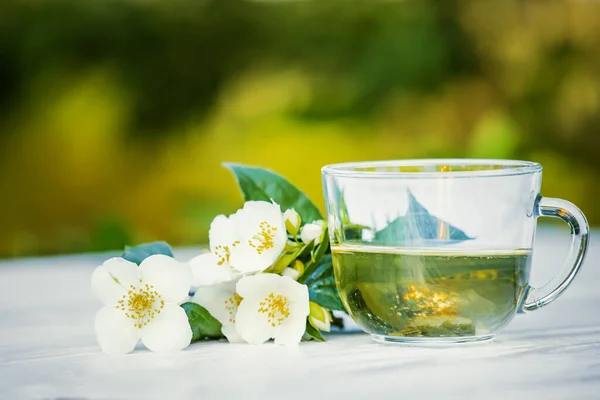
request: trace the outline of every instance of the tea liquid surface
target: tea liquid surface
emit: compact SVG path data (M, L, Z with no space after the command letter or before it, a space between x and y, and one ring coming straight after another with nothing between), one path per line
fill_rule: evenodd
M414 337L448 337L484 335L495 332L507 324L516 312L528 284L531 250L450 252L425 249L412 249L361 245L332 246L333 260L337 285L343 303L353 319L367 332L380 335Z

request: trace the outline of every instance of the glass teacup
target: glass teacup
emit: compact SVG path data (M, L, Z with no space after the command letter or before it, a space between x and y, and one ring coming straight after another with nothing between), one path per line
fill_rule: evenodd
M325 166L322 171L336 281L343 304L356 323L377 341L430 344L456 343L488 340L509 323L517 312L529 312L549 304L566 289L580 269L588 247L588 224L582 212L569 201L542 197L540 193L542 166L532 162L504 160L438 159L348 163ZM540 288L532 288L529 283L532 248L537 220L540 216L561 218L571 227L572 242L565 272Z

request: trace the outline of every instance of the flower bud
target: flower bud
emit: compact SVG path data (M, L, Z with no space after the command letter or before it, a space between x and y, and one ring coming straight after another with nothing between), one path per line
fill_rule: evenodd
M284 271L293 260L294 258L294 254L287 254L283 253L279 257L272 266L267 269L266 272L274 273L278 274Z
M290 267L298 271L300 275L304 273L305 269L304 263L301 261L297 259L296 259L292 265L290 265Z
M305 243L309 243L314 240L315 247L321 242L324 232L323 221L316 221L309 224L304 225L301 231L301 240Z
M285 254L286 253L294 253L303 246L303 244L295 241L294 240L290 240L288 239L284 249Z
M295 239L298 233L298 230L301 224L301 218L299 214L293 209L287 209L283 215L285 220L285 225L288 232L289 232Z
M314 327L325 332L329 332L331 328L331 324L332 318L330 312L316 303L312 302L309 302L310 310L309 319L309 323Z
M300 272L297 270L293 268L287 267L281 274L282 276L286 276L291 278L295 280L297 280L300 275Z

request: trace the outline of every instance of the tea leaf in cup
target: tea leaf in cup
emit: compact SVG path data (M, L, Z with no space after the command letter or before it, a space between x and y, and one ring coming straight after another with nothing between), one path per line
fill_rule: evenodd
M445 337L474 336L476 331L474 324L470 319L462 317L456 317L452 318L444 317L430 317L413 320L410 325L398 331L389 333L390 336L417 337Z
M409 202L409 206L406 215L398 217L392 221L384 228L376 232L373 242L377 243L393 245L419 245L426 241L458 242L473 239L460 229L430 214L428 210L420 204L412 193L408 190ZM441 231L444 235L439 235Z

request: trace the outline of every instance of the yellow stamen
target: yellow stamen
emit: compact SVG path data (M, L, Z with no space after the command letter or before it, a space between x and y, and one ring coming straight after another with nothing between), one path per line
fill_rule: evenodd
M268 321L273 327L281 325L285 319L287 319L290 315L289 305L287 297L283 296L279 294L270 293L262 302L261 300L258 310L259 313L267 314Z
M218 265L222 266L225 262L229 262L231 253L230 246L232 247L232 248L236 246L241 242L237 241L235 241L229 245L216 245L213 253L218 257L219 261L218 260Z
M229 314L229 320L231 323L235 323L235 314L237 311L237 309L242 300L242 297L236 292L234 292L232 296L225 300L225 307L227 310Z
M254 248L260 256L264 251L274 248L275 231L279 228L271 226L268 222L264 221L259 224L259 230L257 234L252 237L248 242L250 246Z
M164 301L160 295L154 290L154 286L147 285L137 288L131 285L128 291L117 304L116 307L125 313L126 317L132 319L134 327L141 328L146 325L160 313L164 307Z

